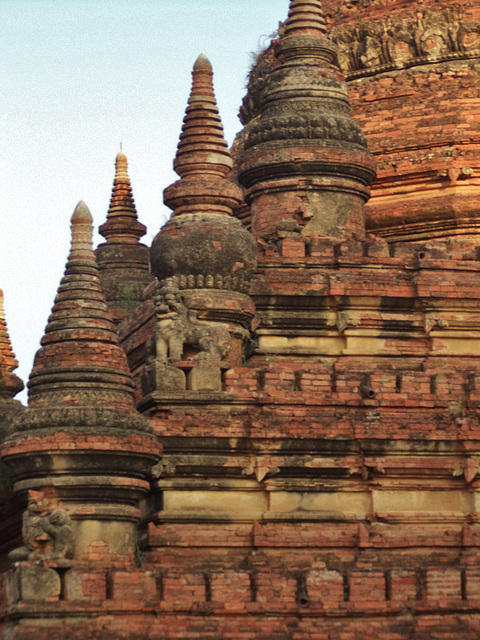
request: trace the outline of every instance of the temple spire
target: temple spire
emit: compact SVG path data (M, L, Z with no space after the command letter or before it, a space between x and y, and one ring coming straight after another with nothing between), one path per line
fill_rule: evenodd
M193 66L192 85L174 165L180 179L165 189L163 202L173 210L173 216L163 227L153 241L151 251L152 271L159 281L156 299L157 335L163 331L162 314L185 315L186 333L190 322L194 323L198 312L204 315L207 308L209 323L213 323L215 336L203 342L202 353L198 356L187 346L173 353L157 352L164 366L168 358L177 361L187 358L195 362L203 358L215 365L208 376L217 391L221 388L219 361L234 367L242 350L238 337L251 320L253 304L247 297L256 265L256 246L252 236L232 213L243 201L242 191L231 179L233 162L225 139L214 93L212 65L204 55L200 55ZM177 387L185 390L185 373L179 369L174 373ZM161 376L156 376L155 386L162 385ZM176 310L171 304L176 298L178 303ZM190 388L200 390L192 381ZM225 331L225 323L229 321L229 329Z
M109 315L99 280L95 258L92 247L92 218L89 210L84 202L79 202L71 218L72 241L64 276L61 281L52 311L41 343L42 347L36 354L33 370L28 384L30 405L43 404L53 393L58 404L82 403L92 393L102 396L102 402L106 407L113 402L114 408L129 412L134 410L132 398L132 382L124 354L118 343L114 325Z
M226 142L213 88L213 73L211 64L206 56L201 54L194 64L192 74L192 87L186 110L174 164L174 169L181 179L164 190L164 203L173 209L174 215L204 211L210 213L223 213L231 216L233 211L243 200L241 191L228 177L231 173L233 162Z
M181 288L203 288L205 283L215 282L212 288L248 290L256 261L256 249L251 236L233 216L231 212L243 202L242 190L230 179L233 162L226 142L214 92L212 67L207 57L202 54L197 59L192 70L192 85L174 165L180 179L165 189L163 202L173 210L174 216L163 228L152 243L151 256L152 271L160 281L166 278L176 278Z
M249 85L257 90L245 100L254 115L246 124L243 134L243 151L239 153L238 179L243 186L246 201L251 207L253 233L260 239L277 233L286 225L296 229L307 240L314 237L361 238L365 237L365 216L364 205L369 196L369 187L375 175L373 160L360 127L351 117L346 83L336 64L337 47L326 35L324 17L320 0L291 0L287 21L275 46L275 60L266 78L261 66L257 78L253 69ZM288 204L279 207L279 202Z
M13 352L6 324L4 306L4 294L0 288L0 397L13 397L23 389L23 382L12 372L18 367L18 363Z
M222 177L228 174L232 167L232 162L226 142L213 88L213 72L210 60L202 53L195 62L192 73L192 87L185 115L181 134L174 163L174 168L177 174L181 177L210 174Z
M288 17L284 27L285 36L302 35L315 35L319 34L323 35L326 33L325 20L322 8L322 4L320 0L291 0Z
M75 209L71 221L72 241L66 267L29 381L29 404L27 409L15 417L2 447L2 457L12 468L14 476L14 491L24 493L48 486L50 506L45 511L61 518L63 538L61 548L51 551L50 546L37 550L27 535L23 545L12 551L10 557L14 561L31 560L33 550L37 563L46 560L69 567L72 560L98 562L98 546L105 550L105 557L133 563L137 524L141 514L136 504L148 493L150 468L159 460L160 447L147 420L135 411L133 385L125 354L121 348L101 288L92 246L92 215L83 201ZM59 578L54 569L49 569L50 580Z
M120 150L116 157L115 164L115 175L109 209L107 216L107 220L99 229L100 234L105 238L108 243L137 244L139 240L146 232L146 227L138 221L137 213L128 172L128 163L127 158L124 152Z
M100 226L99 231L106 240L95 251L102 289L112 318L117 324L142 302L144 290L152 280L149 268L149 248L138 240L146 233L146 228L138 219L129 176L127 157L121 149L115 160L115 174L110 204L105 223Z

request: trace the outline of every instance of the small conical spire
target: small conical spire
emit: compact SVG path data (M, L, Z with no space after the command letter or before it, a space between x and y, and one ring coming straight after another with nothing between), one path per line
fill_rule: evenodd
M95 258L92 248L92 216L86 204L81 200L77 205L71 218L71 247L64 275L60 284L53 309L47 325L45 335L42 340L42 345L73 338L71 332L78 338L83 338L82 330L87 331L89 338L115 343L117 342L116 334L112 323L109 318L98 278ZM93 329L96 335L90 336Z
M195 62L192 73L192 87L186 110L174 165L175 172L182 178L164 190L164 203L174 210L175 215L200 212L232 214L232 209L238 207L243 198L241 191L230 179L233 162L225 139L213 88L213 73L211 64L206 56L201 54Z
M4 306L4 295L2 290L0 288L0 360L2 368L2 372L5 371L11 372L18 367L18 363L13 352L10 341L6 324Z
M108 390L114 390L115 406L133 411L132 394L132 383L125 356L119 345L114 325L108 313L104 296L100 285L95 258L92 248L92 215L84 202L79 202L71 218L72 241L64 276L61 281L52 311L41 343L42 347L37 353L29 383L31 404L43 403L47 395L53 392L60 395L56 402L79 403L85 392L104 395L102 402L107 407L112 399Z
M204 175L209 174L224 176L228 174L233 165L225 138L213 88L213 73L211 63L205 55L201 54L195 62L192 73L192 87L183 123L182 131L174 164L174 168L178 175L182 177L198 174Z
M99 232L106 239L108 243L137 244L139 240L146 232L146 227L138 221L137 213L133 196L130 179L128 173L128 163L127 158L124 152L120 150L115 159L115 175L109 209L107 216L107 221L100 227Z
M4 294L0 288L0 397L6 395L10 397L14 396L23 389L23 382L12 372L18 367L18 363L13 352L6 324L4 306Z
M313 35L319 34L324 35L326 32L325 21L321 0L291 0L288 17L284 27L285 36L308 34Z

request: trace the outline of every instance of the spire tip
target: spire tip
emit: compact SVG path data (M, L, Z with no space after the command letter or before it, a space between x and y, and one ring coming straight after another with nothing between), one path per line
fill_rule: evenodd
M194 64L193 70L196 71L207 71L211 72L213 71L212 66L208 58L205 54L204 55L203 53L199 55Z
M93 218L88 207L84 201L80 200L76 206L72 216L71 221L72 225L77 224L93 223Z

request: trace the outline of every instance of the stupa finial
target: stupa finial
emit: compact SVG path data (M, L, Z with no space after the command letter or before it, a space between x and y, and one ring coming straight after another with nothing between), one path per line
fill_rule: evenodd
M192 87L184 119L174 167L181 178L164 190L164 203L173 210L174 216L161 230L152 243L151 254L152 273L161 281L167 278L177 278L180 288L211 288L245 290L249 287L256 261L256 247L253 239L232 214L243 200L242 191L231 179L231 170L233 163L224 135L214 93L212 67L207 57L202 54L196 59L192 74Z
M4 396L13 397L23 389L23 382L12 372L18 367L18 363L13 352L8 332L5 318L4 301L4 294L0 288L0 398Z
M115 173L109 209L107 215L107 220L99 229L100 234L105 238L108 244L137 244L139 240L146 232L146 227L138 221L137 213L132 190L130 178L128 172L128 164L127 157L121 148L115 159Z
M324 35L326 32L325 21L321 0L291 0L288 17L284 27L285 36L308 34L313 35L319 34Z
M225 138L213 88L213 76L212 65L205 55L201 54L197 59L193 67L192 76L192 87L183 123L182 131L174 164L174 169L180 177L211 174L223 177L229 173L233 165Z

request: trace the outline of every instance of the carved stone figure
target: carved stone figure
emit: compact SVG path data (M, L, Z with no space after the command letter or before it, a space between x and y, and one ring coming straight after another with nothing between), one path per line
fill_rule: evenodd
M69 514L63 509L58 506L58 500L49 498L44 492L30 490L28 507L23 516L22 534L24 546L15 549L8 555L12 561L20 561L27 560L31 562L39 562L43 560L57 561L72 558L74 551L74 544L72 524Z
M160 286L155 301L156 322L155 337L156 359L161 363L181 361L186 346L190 347L198 352L193 356L186 357L190 360L205 362L218 362L226 358L230 350L231 344L231 339L229 331L224 325L212 324L198 320L196 311L186 308L179 290L173 283L171 279L166 279Z

